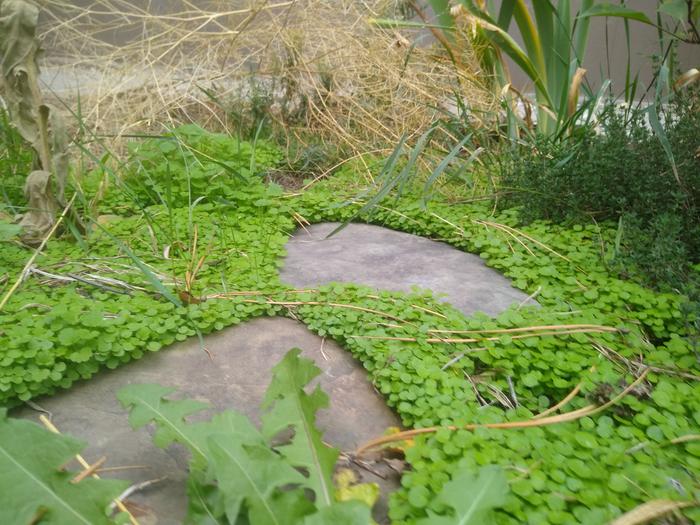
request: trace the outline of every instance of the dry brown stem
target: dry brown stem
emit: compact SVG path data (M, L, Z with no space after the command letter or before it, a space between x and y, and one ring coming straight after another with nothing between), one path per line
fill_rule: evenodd
M488 79L478 78L478 67L469 46L459 45L460 52L453 63L439 44L431 45L427 32L386 30L368 24L369 17L396 16L392 1L372 0L368 2L309 0L278 1L254 0L233 4L217 0L193 4L186 0L159 3L110 0L71 2L64 0L42 0L41 36L46 53L46 78L61 77L52 84L59 89L62 79L79 78L81 84L56 93L75 102L79 86L83 118L91 130L118 138L142 132L158 132L181 123L195 122L209 128L236 131L237 122L230 116L255 104L268 104L269 117L280 123L291 137L314 134L321 140L343 145L353 154L395 144L401 135L418 136L430 126L438 112L448 107L456 92L476 110L491 108L495 100L486 86ZM222 110L204 90L210 91L229 111Z
M120 511L126 513L132 525L140 525L136 519L129 511L120 499L115 499L114 503ZM51 432L56 434L60 434L59 429L43 414L39 416L39 418L42 424ZM86 461L82 455L78 454L75 457L79 464L87 471L92 469L91 465ZM94 471L89 474L90 476L96 479L100 479L99 475Z
M576 420L582 417L594 415L603 411L617 403L628 394L645 379L650 370L646 368L638 377L617 395L602 405L591 405L566 413L538 419L534 418L530 420L487 424L471 424L459 426L438 426L414 429L376 438L364 444L357 450L356 455L360 456L365 452L379 446L400 441L405 441L419 435L434 433L443 429L452 431L463 430L474 430L478 428L505 429L512 429L551 425ZM557 405L562 406L562 402Z

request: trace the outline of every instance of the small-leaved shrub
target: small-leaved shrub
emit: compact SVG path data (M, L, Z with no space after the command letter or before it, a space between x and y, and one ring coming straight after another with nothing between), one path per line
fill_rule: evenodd
M676 176L660 141L645 123L643 112L634 112L628 117L611 106L603 114L598 132L581 130L570 140L555 143L542 136L529 147L513 151L500 165L500 182L510 196L503 201L504 206L522 205L522 216L525 221L541 218L559 221L591 217L597 221L622 219L619 243L623 249L617 253L617 265L627 266L625 273L637 273L647 282L657 286L682 287L689 277L690 263L700 261L700 158L698 150L698 137L700 133L700 97L690 94L676 99L666 112L664 125L678 168Z

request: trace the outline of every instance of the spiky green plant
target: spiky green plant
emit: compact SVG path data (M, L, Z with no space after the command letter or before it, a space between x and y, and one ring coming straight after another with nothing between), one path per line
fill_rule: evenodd
M579 10L574 10L571 0L533 2L530 9L524 0L504 0L498 8L490 1L461 0L457 7L449 10L444 0L429 0L442 25L448 28L447 33L454 32L461 16L466 17L474 36L488 42L492 51L482 56L482 65L497 78L501 88L510 88L510 80L503 62L503 56L507 55L527 76L534 86L538 121L538 132L552 136L570 128L580 114L582 109L578 102L585 71L583 64L587 48L590 19L595 16L612 16L652 24L646 15L623 6L598 3L593 0L582 0ZM523 45L518 44L510 32L513 21L520 33ZM600 90L597 94L589 93L588 102L596 102L604 91Z

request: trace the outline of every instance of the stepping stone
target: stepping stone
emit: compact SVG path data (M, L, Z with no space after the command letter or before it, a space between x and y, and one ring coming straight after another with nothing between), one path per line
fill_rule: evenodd
M287 318L260 318L207 336L205 342L212 359L200 347L196 337L111 371L105 371L53 396L34 400L37 405L52 414L52 420L62 433L69 434L89 443L82 455L90 462L107 455L107 467L134 465L146 467L113 472L112 476L127 479L134 483L165 477L165 479L128 498L147 511L139 521L144 524L173 525L182 523L186 508L185 482L187 477L187 453L178 446L162 450L153 445L151 427L133 431L128 423L127 414L116 399L116 392L125 385L139 383L156 383L177 388L178 396L209 401L215 408L214 412L229 408L241 411L259 424L259 406L271 378L271 369L291 348L297 347L321 369L320 384L330 398L330 409L319 412L318 425L324 432L324 440L345 452L352 452L362 443L383 433L387 427L400 425L399 421L367 379L366 372L350 354L331 341L322 339L312 333L302 324ZM384 496L375 508L375 518L386 523L386 495L398 487L398 476L380 465L378 469L388 476L386 480L360 469L361 480L379 483ZM25 407L12 414L38 421L38 411Z
M287 255L281 274L282 281L296 287L311 287L332 282L351 282L385 290L410 291L413 286L431 290L437 295L444 294L444 300L469 316L479 311L495 317L514 303L537 304L525 294L511 286L510 281L502 275L486 266L478 256L463 252L443 243L377 226L361 224L350 224L331 238L325 238L340 224L336 223L321 223L299 230L286 244Z

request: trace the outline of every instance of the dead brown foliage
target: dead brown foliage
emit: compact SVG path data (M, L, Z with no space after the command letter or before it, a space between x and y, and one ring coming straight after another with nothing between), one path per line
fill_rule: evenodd
M393 146L404 132L411 136L424 132L438 114L450 109L455 92L477 110L488 109L494 103L466 46L457 68L437 44L431 43L429 31L381 29L368 22L371 17L394 17L396 5L388 1L318 0L240 2L235 9L225 1L144 1L104 0L78 2L44 0L40 34L47 53L44 63L44 75L52 91L76 107L78 90L84 122L94 130L117 137L144 132L157 132L180 123L195 122L209 128L232 130L253 112L262 111L288 134L303 137L314 136L343 146L354 153Z

